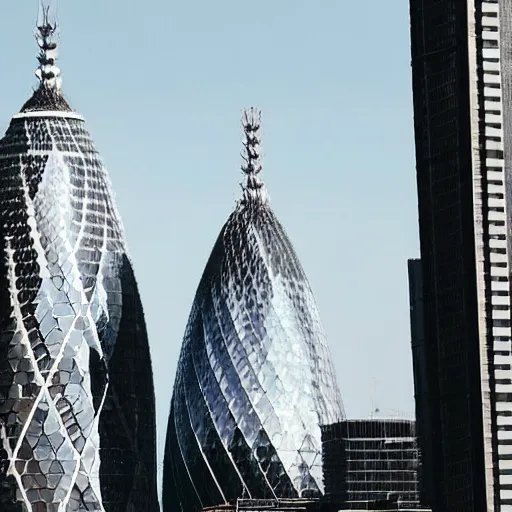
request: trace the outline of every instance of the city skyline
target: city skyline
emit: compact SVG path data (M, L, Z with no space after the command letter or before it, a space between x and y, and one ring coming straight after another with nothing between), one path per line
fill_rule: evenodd
M133 29L148 31L148 24L156 23L152 42L158 49L158 31L164 27L147 8L140 21L132 12L119 11L115 3L99 10L97 1L86 6L61 6L63 66L66 70L66 83L74 104L84 113L110 170L137 267L142 267L141 287L151 306L146 306L157 378L161 458L170 391L165 381L176 363L178 347L165 347L167 339L180 340L197 281L197 273L238 190L232 173L239 167L236 120L243 105L255 103L262 107L266 117L264 162L272 171L268 179L277 213L287 227L312 282L335 357L340 386L349 417L369 416L373 408L413 411L407 300L407 278L402 265L409 256L417 254L413 163L411 157L385 170L381 160L396 161L402 150L404 138L409 138L412 156L411 112L407 97L409 90L408 21L405 8L390 11L402 20L401 39L389 39L395 56L402 55L390 64L400 76L388 82L384 74L383 85L387 104L379 105L365 98L358 81L329 70L334 56L325 37L308 48L299 45L296 52L310 61L320 46L326 46L315 80L299 74L298 56L276 74L287 52L272 60L268 44L261 49L270 63L251 79L243 78L241 61L226 76L236 94L230 100L221 91L216 72L210 86L202 88L203 73L212 72L203 58L195 64L207 68L195 74L177 53L178 44L171 44L173 74L169 76L170 119L163 124L156 112L157 103L144 95L146 113L129 101L134 85L119 83L119 98L109 93L116 90L113 74L124 75L121 41L129 41ZM261 6L262 13L252 21L254 28L266 26L276 38L291 36L293 42L312 20L344 19L351 12L330 2L314 12L304 5L289 2L277 7ZM374 314L381 327L378 337L365 331L367 311L355 305L370 296L383 309ZM379 158L361 160L365 146L357 142L356 131L361 130L378 141ZM32 30L32 24L16 5L11 6L13 25L2 33L12 42L11 30ZM144 210L167 216L170 244L164 243ZM250 12L231 3L211 15L222 26L221 17L230 14L240 21ZM124 129L126 111L150 130L151 136L145 141L134 127L131 134ZM170 258L172 271L167 273L169 291L164 293L151 267L167 268L166 261ZM18 70L7 64L13 78L1 88L3 98L18 98L20 86L12 87ZM378 5L367 29L385 38L377 21L383 13ZM199 226L204 234L198 242L179 226L175 226L186 211L187 230L195 234ZM167 53L159 49L148 65L164 83L165 77L155 64ZM176 333L169 337L165 309L171 304L176 317L170 328ZM178 35L183 37L168 7L158 5ZM399 368L391 382L381 365L382 360ZM147 261L142 247L151 245L163 255ZM17 49L33 58L33 43L28 37ZM358 120L354 98L372 110ZM402 135L400 143L386 134L391 121ZM378 253L393 277L392 281L373 261ZM94 68L82 66L85 48L94 56ZM11 100L1 103L2 120L12 115ZM195 197L200 206L195 213L180 197ZM83 27L97 26L99 35L88 41ZM162 143L169 138L169 156L160 165ZM184 86L190 81L193 85L189 102L183 105ZM388 188L385 201L381 196L383 183L396 182L399 188ZM219 110L206 105L205 98L220 98ZM134 159L121 156L124 137ZM316 83L328 95L321 101L314 92ZM340 46L360 34L347 30ZM349 256L346 247L354 243L362 252ZM131 58L149 51L143 46L132 49ZM220 43L220 49L237 37L236 30ZM351 359L367 361L360 369L352 369ZM163 140L153 124L171 131ZM340 86L346 87L346 100L336 99ZM188 9L179 13L197 28ZM220 50L220 71L225 72L227 63ZM404 194L400 184L408 176L409 192ZM357 230L350 224L353 214L360 218ZM200 142L204 127L209 131L208 140ZM410 237L402 238L403 226L409 226ZM375 59L375 49L367 48L368 58ZM409 201L409 209L396 206L401 201ZM118 48L111 54L104 41ZM100 91L87 88L101 82ZM29 71L20 66L25 82ZM198 57L198 48L191 47L192 56ZM151 177L155 185L149 190L147 179ZM169 189L167 201L159 191ZM364 78L365 70L353 62ZM357 196L362 183L366 193ZM390 297L394 303L392 309L386 305ZM140 213L132 207L140 201ZM369 232L373 237L372 245L367 242ZM76 19L85 20L78 28ZM287 99L289 86L294 93ZM165 93L150 95L165 98ZM204 156L196 151L203 146ZM156 358L155 353L169 354ZM161 145L155 149L153 139Z

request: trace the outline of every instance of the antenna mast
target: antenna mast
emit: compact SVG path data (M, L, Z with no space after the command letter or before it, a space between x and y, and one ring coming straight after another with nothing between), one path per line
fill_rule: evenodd
M40 51L38 56L39 66L35 73L40 81L40 87L52 89L60 92L62 81L60 74L60 70L56 65L56 61L58 56L57 33L57 0L40 0L37 22L37 26L35 35Z
M247 177L246 184L242 186L246 200L258 198L264 200L266 199L264 185L259 176L262 169L261 160L261 137L260 133L261 121L261 111L253 107L243 110L242 121L242 126L244 131L245 139L243 142L245 152L241 155L244 161L241 169Z

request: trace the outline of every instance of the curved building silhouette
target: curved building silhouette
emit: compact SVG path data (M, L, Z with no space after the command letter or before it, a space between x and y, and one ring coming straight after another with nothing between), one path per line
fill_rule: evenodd
M40 49L38 75L41 85L13 119L0 143L0 239L1 247L0 282L0 511L5 512L103 511L108 512L157 511L154 394L149 349L142 306L107 174L80 115L73 111L61 93L60 72L56 65L55 25L47 8L42 11L37 34Z
M192 512L239 497L262 498L320 496L323 490L320 425L335 422L345 417L325 337L313 295L301 265L288 238L269 205L265 187L260 179L260 113L252 109L244 113L246 165L242 168L247 178L242 197L220 232L198 287L185 333L175 382L168 427L164 467L163 508L165 512L180 510Z

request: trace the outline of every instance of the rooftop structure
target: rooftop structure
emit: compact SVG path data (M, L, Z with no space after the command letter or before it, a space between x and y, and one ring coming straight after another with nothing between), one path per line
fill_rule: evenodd
M143 312L121 224L105 168L80 115L72 109L62 94L60 71L57 67L56 15L51 4L43 0L36 34L40 50L38 71L39 87L12 120L4 137L0 141L0 508L1 512L38 511L157 511L154 395L150 357Z
M378 504L369 501L363 508L345 508L344 505L331 502L327 499L307 500L298 499L280 500L257 500L237 499L233 503L204 508L202 512L347 512L350 510L364 510L376 512L429 512L429 509L423 507L419 508L410 508L401 504L391 502Z
M313 512L319 510L317 501L294 499L286 499L282 500L270 499L266 500L250 499L237 499L233 503L204 508L202 512L265 512L269 511L274 512Z
M196 293L182 345L172 399L165 454L163 508L168 512L179 510L191 512L239 498L289 498L321 496L323 491L320 425L341 420L344 414L326 339L312 292L299 260L284 230L270 207L266 188L261 179L260 112L250 108L243 115L245 181L241 199L223 227L212 251Z

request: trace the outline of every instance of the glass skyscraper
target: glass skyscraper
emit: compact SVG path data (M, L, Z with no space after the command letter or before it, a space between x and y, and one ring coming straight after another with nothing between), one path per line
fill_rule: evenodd
M100 512L159 511L157 498L154 395L150 355L142 306L106 170L85 127L83 118L70 107L61 92L60 70L56 67L57 49L54 24L46 7L41 14L37 35L40 49L38 70L39 87L12 121L0 143L0 506L2 512L96 511Z
M260 115L252 109L244 113L245 156L243 196L221 230L199 284L185 333L175 382L168 427L164 470L163 507L166 512L192 512L240 498L278 498L319 497L323 494L321 426L341 420L344 414L326 339L311 289L290 241L269 205L266 188L260 178Z

